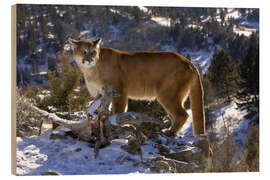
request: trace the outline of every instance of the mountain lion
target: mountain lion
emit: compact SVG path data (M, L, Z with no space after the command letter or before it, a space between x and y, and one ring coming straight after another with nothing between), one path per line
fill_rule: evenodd
M204 92L199 72L195 66L187 59L177 52L154 51L142 51L132 52L122 51L111 48L100 47L101 39L93 40L75 40L70 38L69 41L71 42L75 61L83 73L87 87L91 95L95 97L101 93L103 87L108 84L112 85L113 89L119 93L120 97L113 98L112 105L112 112L115 114L125 112L128 102L128 98L139 100L145 99L150 100L156 99L169 114L171 121L171 127L169 132L175 134L179 133L182 127L187 120L188 114L184 108L183 104L188 94L190 99L193 119L193 131L194 135L205 134Z

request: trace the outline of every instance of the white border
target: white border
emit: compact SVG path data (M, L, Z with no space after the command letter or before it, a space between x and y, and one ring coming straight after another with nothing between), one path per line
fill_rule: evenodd
M1 177L14 179L16 176L11 176L10 153L11 152L10 145L10 129L11 125L10 121L11 93L11 65L10 61L11 43L10 33L11 35L10 23L11 5L16 3L49 4L74 4L87 5L91 4L100 5L127 5L160 6L200 7L235 7L260 8L260 60L260 127L261 131L260 136L260 144L261 150L260 154L261 158L260 169L261 173L218 173L188 174L166 175L162 174L154 175L144 175L140 174L132 175L117 175L95 176L65 176L60 178L71 179L77 178L84 179L95 178L104 179L106 178L119 180L128 178L135 179L142 178L144 179L153 178L188 179L227 179L231 178L252 179L261 177L266 178L270 171L269 160L269 136L270 118L268 118L269 95L269 66L270 58L268 54L270 50L269 40L269 34L270 30L269 23L269 6L266 1L260 0L255 1L253 0L238 1L232 0L188 0L181 1L149 0L135 0L131 1L117 0L104 0L100 1L92 0L48 0L44 1L38 0L34 0L16 1L13 0L9 1L1 1L1 43L1 56L0 60L1 70L1 84L0 99L1 103L0 108L1 112L0 119L1 124L0 157L1 155L0 167ZM22 179L41 178L48 178L46 177L32 177L26 176L28 177L21 177Z

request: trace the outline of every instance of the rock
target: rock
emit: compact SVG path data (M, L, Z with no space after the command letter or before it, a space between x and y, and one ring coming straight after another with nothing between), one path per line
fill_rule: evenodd
M202 154L206 157L205 158L211 157L213 156L213 152L211 148L208 140L206 136L200 136L200 139L197 141L195 141L195 146L201 149L202 150Z
M50 138L51 140L62 139L67 139L66 135L60 133L54 132L52 134L51 132Z
M123 126L117 127L116 126L117 130L115 130L114 134L118 134L115 136L119 139L137 139L137 140L141 145L145 144L146 140L147 142L147 137L143 134L140 127L133 125L125 125Z
M48 171L41 174L42 175L62 175L60 173L54 170L50 170Z
M185 173L196 172L200 172L200 169L193 163L189 163L181 161L173 160L175 159L170 159L162 157L158 157L158 158L153 159L151 163L154 164L154 165L150 167L150 170L155 172L164 173Z
M208 156L209 154L209 149L210 145L209 147L209 141L205 138L201 138L201 139L195 142L195 146L201 149L202 149L203 152L205 156Z
M79 152L83 150L80 148L78 148L73 151L75 152Z
M75 139L77 139L79 137L71 131L67 131L65 132L66 136L69 136Z
M167 158L172 159L178 161L182 161L188 163L194 163L200 166L200 167L202 170L205 166L209 158L210 153L209 153L211 149L210 149L208 140L207 140L206 136L198 136L194 137L185 137L189 139L188 140L194 142L190 144L185 144L183 140L180 141L182 141L181 143L177 142L176 144L183 148L176 152L163 155ZM174 149L175 152L178 148L175 148Z
M164 124L163 121L159 120L149 116L146 114L134 112L129 112L127 113L123 113L118 115L116 118L117 123L121 126L128 125L132 125L136 127L140 127L141 131L148 137L154 132L159 132L164 128Z
M142 160L142 155L141 146L137 140L136 139L133 139L129 140L127 145L122 145L121 148L127 152L134 155L139 155L141 158Z
M131 156L124 155L122 155L118 157L115 161L121 165L125 163L126 162L134 162L132 163L136 164L136 160L130 157Z
M151 169L150 170L155 172L162 173L166 173L171 172L171 168L167 161L165 161L161 159L161 160L158 159L154 161L154 166L149 168Z
M170 153L170 149L160 144L157 144L156 147L159 151L160 154L162 155L166 155Z
M192 151L188 150L184 151L174 153L171 153L164 156L167 158L173 159L175 160L189 162L193 160L194 160L194 159Z
M97 157L99 153L99 149L101 149L108 146L109 144L110 146L110 141L106 140L108 139L102 138L104 139L98 140L96 141L94 147L94 158L98 158Z

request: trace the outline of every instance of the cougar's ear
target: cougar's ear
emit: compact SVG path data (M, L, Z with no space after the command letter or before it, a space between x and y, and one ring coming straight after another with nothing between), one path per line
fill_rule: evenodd
M103 39L99 38L98 39L93 41L94 45L98 48L100 47L102 40Z
M79 41L71 38L68 38L68 40L71 44L72 45L72 49L73 49L78 46Z

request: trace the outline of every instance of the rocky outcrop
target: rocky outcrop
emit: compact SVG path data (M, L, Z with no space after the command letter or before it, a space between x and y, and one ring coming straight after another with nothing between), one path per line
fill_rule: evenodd
M50 140L62 139L66 139L66 136L70 136L74 138L89 142L91 147L94 148L94 157L96 158L100 155L102 156L100 149L109 147L115 140L125 142L116 147L117 151L121 151L126 152L126 155L121 154L115 161L120 164L128 162L133 164L133 166L138 166L146 168L153 172L179 173L182 172L203 172L207 161L210 157L209 148L209 143L206 136L186 136L182 137L168 136L162 133L162 129L168 128L166 124L162 121L154 118L142 113L130 112L114 115L110 115L108 108L109 105L113 96L112 89L109 89L109 91L105 91L105 96L101 96L95 99L88 109L87 113L83 114L75 121L62 119L54 114L48 114L47 117L60 125L70 129L64 133L52 132L50 136Z

